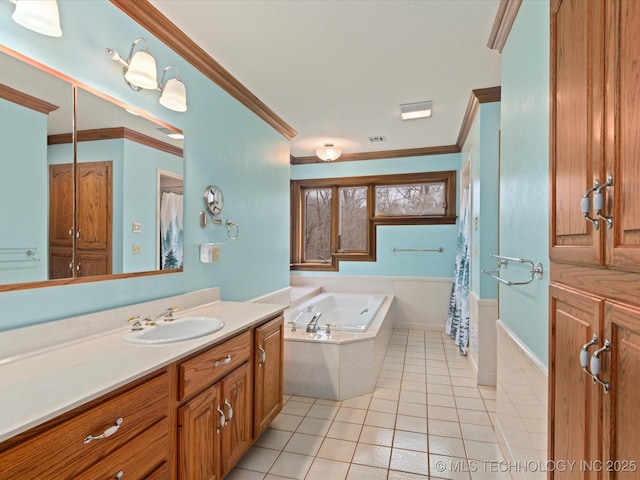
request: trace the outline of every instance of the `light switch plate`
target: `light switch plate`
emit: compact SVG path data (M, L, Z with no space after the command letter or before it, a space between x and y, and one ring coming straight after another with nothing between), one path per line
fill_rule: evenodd
M132 225L132 232L135 233L140 233L141 231L141 223L137 222L133 222Z

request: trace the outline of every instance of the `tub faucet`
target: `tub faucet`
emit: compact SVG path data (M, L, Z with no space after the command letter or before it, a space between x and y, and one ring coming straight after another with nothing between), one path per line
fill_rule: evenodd
M309 323L308 323L306 328L306 332L311 333L316 333L318 330L319 325L318 324L319 320L322 315L322 313L321 312L317 312L313 317Z
M293 321L289 321L288 324L291 325L291 331L294 332L296 331L297 325L296 323L299 318L304 315L310 313L313 309L313 305L310 305L300 311Z

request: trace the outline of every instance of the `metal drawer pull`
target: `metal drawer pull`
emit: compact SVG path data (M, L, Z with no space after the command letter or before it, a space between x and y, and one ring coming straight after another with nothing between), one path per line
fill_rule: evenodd
M593 373L588 369L589 363L589 354L588 350L592 345L597 345L598 341L598 336L595 332L591 341L583 345L580 351L580 364L585 373L593 377Z
M590 197L589 197L591 193L598 190L600 186L599 184L599 180L595 179L594 183L592 188L586 191L581 199L581 210L584 218L593 224L595 230L598 230L600 223L598 219L589 216L591 206Z
M226 423L228 423L233 417L233 409L232 407L226 398L225 397L224 404L227 408L227 414Z
M104 439L116 433L120 427L123 421L123 418L118 418L113 426L108 427L103 433L96 436L88 435L84 438L83 443L87 444L94 440Z
M594 352L591 358L590 367L592 376L594 381L602 385L604 390L605 394L609 392L610 388L610 383L602 380L599 376L601 369L601 364L600 355L606 351L610 351L610 340L605 340L603 347Z
M226 425L226 421L224 413L221 409L219 405L218 405L216 409L219 415L219 422L218 431Z
M215 361L214 363L214 367L215 366L225 365L230 363L232 359L232 357L229 353L224 359Z
M262 366L266 361L266 353L260 344L258 347L260 354L260 359L258 365L258 367L262 367Z
M115 476L115 480L119 480L123 478L124 473L122 470L118 472Z

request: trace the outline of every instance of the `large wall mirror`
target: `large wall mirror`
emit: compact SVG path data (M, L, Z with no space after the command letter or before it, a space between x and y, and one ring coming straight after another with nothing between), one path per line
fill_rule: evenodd
M0 50L0 137L3 147L0 181L0 290L37 287L89 277L96 279L115 278L149 272L174 272L183 269L183 137L178 129L109 100L106 96L88 90Z

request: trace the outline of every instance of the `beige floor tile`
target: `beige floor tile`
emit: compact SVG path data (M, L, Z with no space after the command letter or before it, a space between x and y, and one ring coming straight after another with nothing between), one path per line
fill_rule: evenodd
M466 458L465 445L462 439L457 438L429 435L428 439L429 449L429 453L439 455Z
M398 390L401 388L402 382L400 379L392 379L380 378L379 376L376 386L376 388L383 388L394 389Z
M378 398L373 398L369 406L369 410L382 412L393 413L395 414L398 408L398 400L389 400Z
M436 361L443 362L446 366L446 356L443 354L435 352L428 352L424 355L428 365L431 361Z
M399 402L398 407L397 413L403 415L418 417L427 417L427 409L426 405L422 404L413 403L407 402Z
M428 476L409 473L407 472L402 472L393 470L389 470L388 480L429 480Z
M287 452L295 453L305 455L315 456L317 453L323 441L323 436L310 435L301 433L294 433L289 441L283 450Z
M419 382L414 382L406 380L402 381L400 386L401 390L415 391L418 392L426 393L426 383L423 378L423 381Z
M340 407L338 406L330 405L314 404L306 415L307 417L324 419L333 420Z
M422 352L418 352L410 351L405 353L405 360L412 358L423 360L425 360L425 354Z
M472 378L473 376L473 372L471 369L459 368L455 368L449 367L449 375L452 377L457 377Z
M274 463L280 454L280 452L273 450L254 446L241 458L237 465L238 468L260 472L267 473Z
M373 399L394 400L398 400L400 392L399 388L397 389L377 388L374 392L372 397Z
M303 433L313 435L324 436L328 431L331 425L331 421L326 419L304 418L300 423L296 431L299 433Z
M452 480L470 480L470 475L469 471L471 468L469 462L465 459L454 457L430 454L429 457L429 461L432 478L438 478Z
M428 389L428 393L432 394L447 395L453 396L453 390L451 385L431 384L430 384Z
M455 422L445 421L433 419L428 419L428 431L430 435L443 436L458 438L462 438L459 422Z
M395 415L383 412L367 411L364 424L372 426L388 428L394 428L395 424Z
M454 397L449 395L445 395L432 393L430 388L427 394L427 404L430 406L451 407L455 407L456 405L454 401Z
M401 373L403 371L404 367L404 363L385 363L385 370L390 371L396 371Z
M421 373L419 373L405 372L402 377L403 382L404 381L423 382L425 381L425 374Z
M428 452L427 435L426 433L403 431L395 431L393 442L393 447L406 450L411 450L423 452Z
M358 443L352 460L352 463L387 469L389 465L391 452L391 448L387 447L363 443Z
M492 424L489 416L487 412L476 410L457 409L459 422L463 423L492 426Z
M225 478L225 480L263 480L265 476L264 473L247 470L238 468L233 468Z
M274 420L269 427L279 430L291 431L291 432L295 431L303 420L302 416L293 415L282 413L280 413Z
M315 404L318 405L326 405L335 406L339 407L342 403L341 401L326 399L322 399L320 398L316 400Z
M485 398L484 402L486 409L489 412L496 412L496 404L497 406L496 400L486 399Z
M338 421L342 422L363 424L367 411L359 409L348 408L343 406L338 411L335 417L334 416L334 421Z
M455 403L457 408L469 410L473 410L486 411L485 402L480 398L455 397Z
M429 389L429 385L432 384L439 384L450 385L453 383L452 382L451 378L447 375L443 375L427 374L427 389Z
M405 364L404 368L404 372L417 373L427 374L426 373L426 369L425 365L409 365Z
M499 444L493 443L470 440L464 440L468 459L475 459L484 461L501 460L504 458L501 451Z
M314 403L302 402L296 401L292 399L283 406L282 413L292 415L305 416L309 411Z
M464 397L477 398L481 398L480 389L472 387L454 386L453 389L455 396Z
M430 419L450 421L454 422L458 422L458 414L456 408L445 407L435 406L429 406L427 411L427 415Z
M325 438L321 447L317 455L319 457L338 461L351 462L356 445L356 442L349 441L330 438Z
M451 385L458 386L474 387L476 386L476 382L473 378L463 377L458 377L452 376L451 378L450 376L450 381Z
M340 462L333 460L320 458L316 458L313 462L304 480L345 480L350 464L345 462ZM224 478L227 480L228 476Z
M311 397L298 396L292 395L294 396L290 396L289 400L299 402L309 403L313 403L317 400L315 398Z
M385 428L367 425L363 425L359 440L360 443L366 443L383 446L391 446L394 438L394 430L391 428Z
M292 435L292 432L282 430L278 430L271 428L266 429L256 441L254 445L259 447L268 448L275 450L283 450Z
M479 425L475 425L471 424L461 423L460 426L462 431L462 435L465 440L472 440L489 442L493 443L497 443L494 430L492 426Z
M428 365L427 364L426 370L429 375L439 375L446 376L450 373L447 367L439 367Z
M478 388L483 399L490 399L495 400L497 396L496 389L495 387L479 385Z
M327 437L341 439L341 440L358 441L362 429L362 425L353 423L340 422L334 421L331 426L327 434Z
M351 408L362 409L366 410L368 407L372 397L372 394L368 394L360 396L351 398L343 401L341 407Z
M364 465L352 464L347 475L347 480L387 480L387 469L372 467Z
M380 372L379 377L383 378L398 379L402 379L402 371L383 369Z
M420 392L416 392L404 390L400 394L400 401L405 402L421 404L427 404L427 397L424 393Z
M392 450L390 468L393 470L403 471L423 475L428 475L428 453L393 448Z
M396 430L410 431L415 432L423 433L427 433L427 419L425 418L415 417L403 415L397 415L396 420Z
M282 452L269 471L269 474L300 480L304 479L314 459L314 456L309 456L286 452Z

